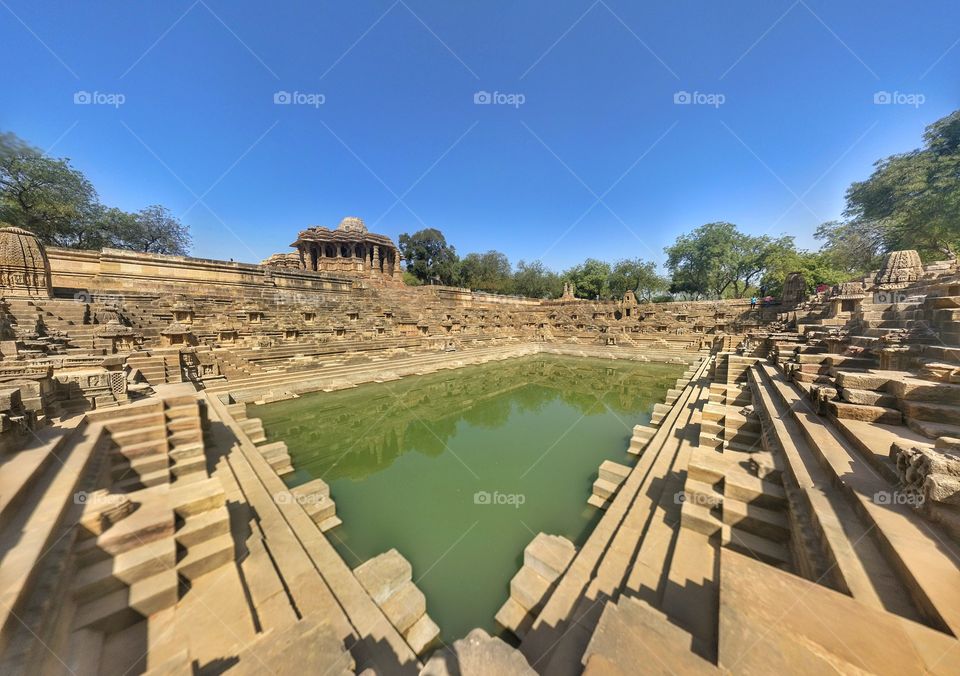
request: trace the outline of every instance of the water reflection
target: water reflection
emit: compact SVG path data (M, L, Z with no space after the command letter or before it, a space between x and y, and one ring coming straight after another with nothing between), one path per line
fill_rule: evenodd
M262 418L270 440L285 440L298 470L289 481L294 484L319 476L329 482L343 478L356 480L387 467L404 452L417 452L431 457L442 454L460 423L491 429L504 426L513 411L538 412L551 402L560 399L585 417L605 413L607 409L619 414L635 416L638 402L647 402L646 409L652 408L652 403L681 373L683 366L547 356L535 356L470 367L386 383L366 385L340 392L311 394L298 399L259 406L250 415Z

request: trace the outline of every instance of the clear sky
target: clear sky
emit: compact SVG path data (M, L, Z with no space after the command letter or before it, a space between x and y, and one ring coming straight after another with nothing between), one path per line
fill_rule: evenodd
M192 227L195 256L255 261L286 248L307 225L335 226L344 215L361 216L372 230L393 237L425 227L440 228L461 254L497 248L516 261L538 259L559 270L591 256L606 259L640 256L663 261L662 249L679 234L709 221L728 220L753 233L791 234L809 248L816 225L841 215L845 187L868 174L875 159L919 146L923 127L960 106L960 5L954 0L670 0L573 0L531 1L377 0L346 2L253 2L246 0L166 0L162 2L0 0L0 36L4 57L0 127L71 161L91 178L105 203L132 211L159 202Z

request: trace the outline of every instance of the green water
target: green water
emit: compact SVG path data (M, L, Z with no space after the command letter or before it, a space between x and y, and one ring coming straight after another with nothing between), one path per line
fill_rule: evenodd
M493 616L509 595L509 582L522 563L522 550L538 531L565 536L580 546L600 515L586 503L599 466L605 458L631 465L635 459L626 452L633 425L648 422L653 408L684 370L684 366L575 358L536 356L326 393L255 407L250 415L262 418L269 440L285 440L297 471L287 478L291 487L319 477L328 483L343 525L326 534L351 568L394 547L412 563L415 581L427 597L427 611L441 628L445 642L462 636L475 626L496 632Z

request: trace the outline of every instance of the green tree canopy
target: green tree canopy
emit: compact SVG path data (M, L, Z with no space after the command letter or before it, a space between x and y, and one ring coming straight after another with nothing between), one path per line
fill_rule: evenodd
M561 296L563 281L558 274L546 268L541 261L533 261L528 264L522 260L517 264L517 268L513 276L513 287L514 293L533 298L555 298Z
M404 233L399 236L398 241L399 248L406 262L406 270L423 283L452 285L457 283L459 261L454 247L448 244L442 232L431 227L411 234Z
M154 253L186 255L191 243L188 228L161 206L152 206L133 214L103 205L90 181L65 158L50 158L12 134L3 132L0 136L0 221L32 231L44 244L70 248L93 249L112 247Z
M846 217L876 233L887 250L916 249L927 255L954 255L960 243L960 110L935 122L926 129L923 148L889 157L876 163L874 171L868 179L852 184L847 193Z
M615 298L622 297L627 290L634 291L638 297L651 299L656 295L665 291L669 288L669 281L657 273L656 263L637 258L619 260L613 265L608 284L611 295Z
M574 285L576 297L587 299L610 298L610 293L609 281L612 271L610 264L593 258L588 258L585 262L568 270L564 273L563 278Z
M777 260L795 251L792 237L751 236L740 232L736 225L726 222L713 222L699 227L689 234L681 235L673 245L665 248L668 258L666 266L672 274L671 292L684 293L697 297L730 297L741 298L762 279L768 269L775 265Z
M506 255L493 249L484 253L470 253L460 260L460 283L469 288L494 293L506 294L512 292L513 283L511 266Z

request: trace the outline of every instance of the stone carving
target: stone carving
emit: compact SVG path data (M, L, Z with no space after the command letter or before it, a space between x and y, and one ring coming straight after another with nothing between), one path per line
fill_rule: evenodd
M0 287L6 297L28 297L51 298L51 289L50 264L43 246L34 234L24 229L13 227L0 227Z
M402 285L401 255L391 239L383 235L370 233L360 218L349 216L344 218L335 230L320 226L311 227L301 232L291 246L297 249L297 253L281 253L270 256L262 264L276 268L291 268L351 275L394 285Z
M786 276L783 287L782 300L783 304L797 304L803 301L806 297L806 281L801 272L791 272Z
M875 279L876 286L883 289L895 289L902 288L920 279L923 274L923 267L918 252L914 250L892 251L885 256L882 266Z

